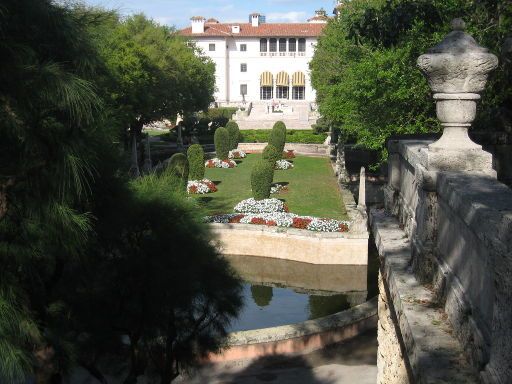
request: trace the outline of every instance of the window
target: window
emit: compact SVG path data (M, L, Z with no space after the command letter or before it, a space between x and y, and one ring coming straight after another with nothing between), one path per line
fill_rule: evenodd
M243 72L247 72L247 64L245 63L241 63L240 67L240 71Z
M267 52L267 39L263 38L261 39L260 40L260 52Z
M303 86L294 86L292 90L292 99L295 100L304 100L305 96L305 87Z
M269 86L264 86L260 87L260 99L263 100L269 100L273 98L273 87Z
M294 38L290 38L289 41L289 51L292 52L296 52L296 39Z
M247 51L247 45L245 44L241 44L240 47L240 51L245 52Z
M209 51L215 51L216 49L215 50L215 45L214 43L210 43L209 46Z
M289 87L283 86L277 86L276 88L277 98L280 99L289 99Z
M271 38L269 42L269 51L272 52L276 52L277 50L277 39L275 38Z
M301 52L305 52L306 48L306 40L304 38L300 38L298 41L298 51Z
M240 95L244 96L247 95L247 84L240 84Z
M286 52L286 39L284 38L280 38L279 41L279 52Z

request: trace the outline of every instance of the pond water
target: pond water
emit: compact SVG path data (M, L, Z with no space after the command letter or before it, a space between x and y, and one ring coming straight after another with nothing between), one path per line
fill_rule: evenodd
M276 259L248 256L225 256L244 281L244 306L238 318L229 328L230 332L256 329L296 323L329 315L349 308L362 303L376 295L377 291L376 285L378 268L376 264L377 260L371 253L369 266L324 265L317 265Z

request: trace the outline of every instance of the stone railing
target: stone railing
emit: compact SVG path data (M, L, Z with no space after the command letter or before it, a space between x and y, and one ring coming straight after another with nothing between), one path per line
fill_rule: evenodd
M496 66L496 59L461 30L465 27L460 19L453 22L454 30L443 42L419 59L419 66L426 75L435 94L438 116L445 128L441 140L396 140L389 143L389 165L388 184L385 189L385 211L372 210L370 217L373 232L382 262L380 272L378 382L383 383L477 383L508 383L512 374L512 257L512 191L496 180L496 174L491 167L491 156L468 138L467 129L475 116L476 102L485 85L487 73Z

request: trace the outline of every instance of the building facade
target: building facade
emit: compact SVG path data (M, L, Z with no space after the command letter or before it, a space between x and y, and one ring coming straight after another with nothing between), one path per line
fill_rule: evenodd
M271 100L286 102L297 101L315 102L315 92L311 85L308 65L313 56L317 41L328 19L324 11L320 10L306 23L266 23L264 16L257 13L249 15L249 23L221 23L214 19L207 20L203 17L192 17L191 26L180 31L181 35L191 39L216 64L216 84L215 101L220 104L235 104L243 102L267 102Z

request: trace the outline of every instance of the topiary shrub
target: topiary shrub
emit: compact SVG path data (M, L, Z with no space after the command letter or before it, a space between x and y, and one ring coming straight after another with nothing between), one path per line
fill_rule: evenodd
M214 137L214 141L216 153L218 158L222 160L228 159L229 150L229 135L227 129L223 127L219 127L215 132Z
M170 173L178 178L182 181L182 186L186 191L187 180L188 182L189 169L189 165L187 157L182 153L177 153L172 155L167 165L166 172Z
M202 146L198 144L194 144L189 147L187 151L187 155L189 166L189 176L190 180L203 180L205 172L204 159L204 152Z
M277 149L277 148L270 144L268 144L264 149L262 153L262 158L267 161L273 166L275 166L276 161L280 160L282 157L282 153L280 153Z
M240 138L240 132L238 124L234 121L230 120L226 126L227 131L228 129L229 139L229 149L232 150L237 149Z
M259 160L254 166L252 170L251 177L251 185L254 199L259 200L268 199L270 196L270 192L274 174L274 166L269 162L265 160Z
M284 123L280 121L279 121L274 124L274 125L270 134L269 137L268 143L276 148L281 154L284 150L286 139L286 127Z

